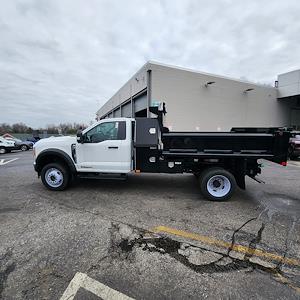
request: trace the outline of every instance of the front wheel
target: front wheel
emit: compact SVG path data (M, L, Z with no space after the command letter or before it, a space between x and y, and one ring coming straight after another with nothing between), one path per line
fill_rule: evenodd
M56 163L51 163L45 166L44 166L41 172L41 179L44 185L50 190L57 191L61 191L65 189L68 185L70 177L70 175L68 171L63 165Z
M204 170L199 179L200 183L200 188L203 196L209 200L216 201L224 201L229 199L232 195L236 187L236 181L234 177L231 173L226 170L222 168L210 168L205 170Z
M0 147L0 154L5 154L7 151L4 147Z

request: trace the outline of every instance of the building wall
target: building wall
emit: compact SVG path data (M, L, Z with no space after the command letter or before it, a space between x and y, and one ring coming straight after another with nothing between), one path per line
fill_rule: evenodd
M118 107L123 103L127 101L130 101L132 97L136 95L143 90L145 90L147 86L147 63L119 89L96 113L98 118L101 118L112 110Z
M289 97L293 96L300 95L300 70L296 70L290 72L278 75L278 84L279 96L280 98Z
M231 127L239 127L253 126L257 127L278 126L289 126L289 106L285 103L277 100L277 88L254 84L212 75L158 65L152 65L152 101L162 101L166 102L167 114L165 119L165 123L171 130L180 131L226 131L231 129ZM214 81L215 83L205 87L205 82ZM254 90L244 93L245 89L253 88Z
M165 123L171 130L180 131L227 131L234 127L255 127L290 126L291 111L290 108L291 104L286 101L277 100L278 89L265 86L223 77L160 64L151 62L148 62L97 112L98 119L106 116L112 117L120 114L119 108L120 104L130 100L134 96L147 88L147 71L151 69L151 102L161 101L166 103L167 114L165 119ZM205 84L212 80L214 83L206 87ZM250 88L254 90L245 93L244 91ZM128 116L128 108L127 106L125 116ZM114 108L115 114L110 113Z
M286 105L290 105L290 126L296 130L300 130L300 70L296 70L290 72L278 75L278 82L277 80L278 88L278 96L280 101Z

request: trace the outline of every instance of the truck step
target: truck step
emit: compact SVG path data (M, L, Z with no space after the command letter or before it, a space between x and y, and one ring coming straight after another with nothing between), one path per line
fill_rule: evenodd
M84 179L94 179L111 180L126 180L127 178L127 174L119 174L101 173L80 173L76 175L79 176L77 177Z

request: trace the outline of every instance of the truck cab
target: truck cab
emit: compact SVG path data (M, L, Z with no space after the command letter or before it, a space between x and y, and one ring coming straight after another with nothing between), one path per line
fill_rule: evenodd
M40 140L34 146L34 155L35 159L34 164L36 170L41 173L41 168L45 163L58 161L66 163L74 171L81 173L109 173L124 174L132 171L132 125L133 119L127 118L114 118L112 119L105 119L101 120L80 132L78 132L77 137L73 136L52 137Z
M132 119L120 118L115 118L113 119L105 119L98 122L94 125L84 130L81 134L79 132L77 139L77 143L73 147L73 155L76 150L76 154L73 159L76 161L76 168L78 172L88 172L111 173L129 173L132 169Z

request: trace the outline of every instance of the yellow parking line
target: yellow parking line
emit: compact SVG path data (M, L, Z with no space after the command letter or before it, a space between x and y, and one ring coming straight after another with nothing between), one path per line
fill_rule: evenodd
M232 244L228 242L197 234L168 227L164 226L158 226L151 230L152 232L157 233L166 233L193 240L199 241L208 244L216 246L220 248L224 248L228 249L229 248L234 251L255 256L280 262L287 264L296 266L300 266L300 260L296 259L288 258L272 253L257 249L250 248L246 246Z

